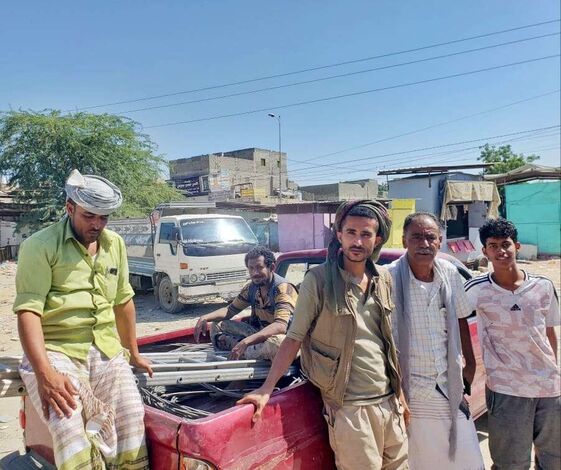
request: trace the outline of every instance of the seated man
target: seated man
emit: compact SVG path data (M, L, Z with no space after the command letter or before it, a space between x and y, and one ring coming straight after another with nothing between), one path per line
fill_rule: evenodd
M272 360L285 336L297 299L297 290L290 282L274 273L275 259L273 252L264 247L259 246L254 248L245 255L245 262L251 279L242 289L240 293L227 308L200 317L195 328L195 340L198 342L201 335L207 331L207 322L213 322L210 333L213 345L220 350L231 350L230 359L263 359ZM248 323L229 320L250 305L252 314Z
M47 425L52 438L55 463L59 470L110 468L136 470L149 468L145 437L143 404L129 365L146 369L152 375L151 365L139 353L136 340L134 294L129 282L125 243L119 235L105 228L110 213L118 209L122 201L121 190L104 178L92 175L82 175L74 169L65 186L67 197L65 218L32 235L21 245L16 278L17 296L12 310L18 314L18 329L24 355L19 371L32 404Z

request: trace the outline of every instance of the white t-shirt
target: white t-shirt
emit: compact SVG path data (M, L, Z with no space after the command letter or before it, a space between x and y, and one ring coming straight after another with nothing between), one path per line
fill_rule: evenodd
M525 279L522 285L513 292L505 289L495 283L490 274L481 275L467 282L465 286L468 299L477 313L479 335L487 378L487 386L493 391L513 396L533 398L546 397L555 397L560 395L560 374L551 345L546 335L546 328L560 325L559 301L552 282L546 278L525 273Z

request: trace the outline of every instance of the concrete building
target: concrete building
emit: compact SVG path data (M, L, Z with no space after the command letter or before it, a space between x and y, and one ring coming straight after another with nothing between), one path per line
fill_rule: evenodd
M302 197L304 201L339 201L359 199L367 199L376 198L378 194L378 184L376 180L368 179L357 180L308 186L302 186L299 188L302 193Z
M197 197L204 196L209 200L217 201L229 199L240 199L245 201L268 202L275 202L280 188L284 192L293 187L288 180L286 154L271 150L255 148L249 148L234 151L202 155L170 161L170 178L176 187L182 191L187 197Z
M441 211L443 188L445 181L482 181L482 176L460 172L452 172L431 175L423 174L410 176L388 181L388 199L401 198L416 199L416 210L428 212L438 215Z
M14 259L17 255L18 250L21 243L31 232L25 228L19 231L16 230L16 223L20 216L24 214L31 207L15 202L12 188L6 187L0 183L0 262L7 260Z

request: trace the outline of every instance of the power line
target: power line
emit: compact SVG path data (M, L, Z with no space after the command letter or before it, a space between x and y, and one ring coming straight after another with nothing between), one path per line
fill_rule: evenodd
M556 32L507 42L461 51L410 61L341 74L280 85L216 96L162 105L157 105L117 112L119 114L127 114L151 110L176 107L205 102L213 101L263 92L292 87L324 81L353 76L377 71L384 70L436 60L442 59L504 46L516 44L542 38L558 36L560 32Z
M561 127L556 125L510 133L467 140L433 146L388 153L348 160L345 161L345 164L352 163L386 157L409 154L422 151L439 149L464 144L479 142L483 140L488 140L525 134L533 132L551 130ZM326 163L316 165L315 168L320 168L332 166L333 164Z
M386 168L386 165L372 167L366 170L364 169L351 170L347 173L363 173L366 171L377 172L377 170ZM324 176L316 176L309 178L304 179L304 181L309 182L317 181L321 181L330 176L329 174ZM533 153L533 152L557 149L561 147L558 145L547 147L533 149L529 151ZM455 162L461 159L466 159L466 156L463 155L440 163L441 165L445 165L449 162ZM422 157L411 159L405 160L408 162L418 162L430 157ZM466 153L466 149L462 149L462 152L443 152L438 155L448 155L452 153ZM504 140L506 141L495 143L500 144L512 141L510 140ZM473 161L473 157L469 157L468 159L462 161ZM307 183L298 186L305 186L310 185ZM472 148L478 148L477 146ZM321 182L316 184L322 184Z
M492 146L501 145L511 142L524 141L555 136L559 135L559 125L542 128L533 129L507 134L438 145L438 146L404 150L398 152L371 156L353 160L349 160L344 163L352 163L358 161L372 160L377 159L370 165L377 165L357 168L351 170L349 166L341 167L336 164L328 164L322 165L325 169L314 171L314 176L310 178L306 178L306 181L319 179L323 179L332 175L340 175L342 169L348 173L371 171L375 168L385 168L388 162L395 163L424 160L432 157L466 152L480 149L481 145L470 146L458 149L427 153L423 155L398 159L393 158L378 160L379 158L388 157L392 157L428 150L434 150L440 148L445 148L466 143L479 142L485 140L491 141L499 138L503 140L493 142L489 142ZM255 175L252 179L257 180L269 179L271 175L267 175L259 176ZM288 175L294 179L302 176L305 174L299 174L295 175L291 170ZM504 137L512 137L505 140ZM383 162L385 165L378 165Z
M412 158L394 160L390 162L389 160L378 162L372 166L364 167L351 170L347 169L346 174L359 173L365 174L365 172L376 173L380 170L390 168L395 168L395 164L418 162L426 161L428 163L437 156L445 156L454 154L458 154L466 156L475 150L481 149L480 146L473 146L451 151L448 151L428 154ZM316 174L309 178L303 178L305 182L324 180L331 177L331 176L340 175L340 172L333 171L322 174ZM513 141L508 139L506 140L494 142L493 145L503 145ZM303 175L299 175L293 178L295 179L302 179ZM473 155L470 158L474 159ZM389 165L386 163L392 163ZM543 150L548 150L548 148Z
M442 152L434 152L414 157L409 157L398 159L393 158L381 160L377 160L371 164L378 165L383 162L382 167L386 167L385 163L397 163L421 160L438 156L481 149L481 145L466 147L461 149L449 150ZM521 140L530 140L543 137L550 137L553 135L543 136L530 136L516 137L490 143L494 146ZM393 157L397 155L403 155L425 150L426 149L415 149L415 150L404 151L383 155L358 159L350 162L370 160L380 157ZM426 150L438 148L444 148L465 143L478 142L482 140L491 140L495 138L502 138L502 136L493 137L478 139L471 141L443 145L433 148L429 146ZM341 172L330 168L324 168L323 172L315 170L314 175L326 177L332 174L337 174ZM362 171L371 171L371 168L364 168L363 166ZM303 175L297 175L291 174L291 177L296 178ZM560 132L557 129L555 136ZM345 171L349 171L348 166ZM373 167L378 168L379 166ZM534 131L529 131L529 133Z
M465 158L474 150L479 149L479 147L475 146L473 147L469 147L455 151L442 152L428 156L425 155L413 158L397 160L391 163L407 163L408 165L412 162L430 162L434 157L434 155L443 156L454 154L458 154L462 155L461 158ZM395 167L395 165L389 165L385 164L381 165L378 164L367 168L363 168L354 170L348 170L347 173L360 173L364 174L365 172L376 173L380 170ZM304 178L307 182L311 181L324 180L332 175L330 174L312 176L311 178ZM510 140L499 141L494 143L498 145L502 145L512 141ZM546 147L540 150L549 150L560 147L559 145L552 147ZM443 165L442 161L440 159L438 164ZM473 160L474 156L472 154L469 158Z
M288 160L297 163L308 164L308 162L336 155L347 152L347 151L356 150L380 143L415 134L424 131L436 128L445 125L457 122L474 117L504 109L526 102L538 99L550 95L559 93L560 89L559 89L530 97L486 110L452 119L414 130L381 139L363 144L320 155L302 160L296 160L290 159Z
M403 50L390 52L373 56L351 60L320 66L282 73L265 76L239 81L226 83L182 91L145 97L77 108L73 110L66 110L69 112L80 110L85 110L144 101L152 100L192 93L245 84L276 78L284 77L299 74L357 63L419 51L487 37L559 22L559 18L555 19L492 32L424 46Z
M300 106L335 100L354 96L358 96L366 94L428 83L480 73L539 61L559 57L560 53L551 55L505 64L444 76L412 82L366 90L328 97L277 106L271 106L263 108L240 112L213 116L183 121L178 121L155 125L145 126L144 129L159 128L214 120L245 115L247 115Z
M390 160L395 163L404 162L419 162L435 156L442 156L454 154L464 154L475 149L480 149L482 146L474 146L450 151L427 154L419 157L395 160ZM314 181L320 181L324 180L333 174L340 175L340 171L334 171L328 174L315 176L308 178L304 178L305 183L302 184L298 183L301 187L303 186L314 185ZM387 168L387 165L377 165L372 167L353 169L346 168L347 174L362 173L366 171L374 173L378 170ZM552 150L560 148L559 144L552 146L538 147L524 151L532 153L540 151ZM473 156L468 158L464 155L460 155L440 164L445 166L448 162L453 163L459 160L473 162ZM494 145L502 145L520 139L514 138L491 143ZM251 177L254 182L258 180L269 180L271 175L263 176L255 175ZM318 182L317 184L330 184ZM343 181L349 181L348 179Z

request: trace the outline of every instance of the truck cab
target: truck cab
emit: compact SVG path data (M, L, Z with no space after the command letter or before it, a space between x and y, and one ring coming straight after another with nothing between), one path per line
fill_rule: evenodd
M164 310L172 312L179 310L183 304L196 303L218 297L228 300L235 297L239 292L248 278L244 260L245 254L257 244L257 239L243 218L239 216L212 214L187 214L162 217L157 224L154 243L154 259L153 282L160 304Z
M206 204L185 203L164 205L155 209L149 218L111 220L107 227L123 237L126 246L131 286L138 290L153 290L161 308L168 313L176 313L182 310L185 304L199 303L218 298L229 300L237 295L248 278L244 258L246 253L258 244L257 239L242 216L212 213L215 209L214 205Z

